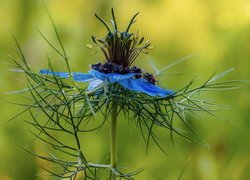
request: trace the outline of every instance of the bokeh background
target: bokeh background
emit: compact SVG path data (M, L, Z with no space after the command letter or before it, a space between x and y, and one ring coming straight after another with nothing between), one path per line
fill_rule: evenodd
M66 70L62 60L46 45L36 29L38 28L53 42L57 43L50 21L43 6L47 7L53 18L61 36L67 52L70 56L70 65L79 71L87 71L89 64L103 60L101 53L92 56L90 51L85 45L91 43L91 35L105 36L105 29L94 16L94 12L105 18L110 18L110 9L114 6L120 27L125 28L132 15L139 11L137 22L132 29L139 30L143 36L150 38L155 48L147 55L141 55L136 63L149 71L153 71L149 64L147 59L152 59L156 66L160 68L175 61L176 59L195 54L192 58L174 67L168 71L166 76L161 82L162 86L178 89L194 77L201 81L205 81L215 70L219 72L234 67L234 71L224 79L250 79L250 0L244 0L139 0L102 0L75 0L71 1L65 0L42 1L34 0L0 0L0 102L0 180L19 180L48 179L40 166L50 167L50 165L35 158L22 150L19 146L28 146L33 139L28 130L33 128L22 121L30 118L28 114L6 123L13 116L23 109L6 102L22 102L22 97L6 94L6 92L26 88L25 78L20 74L8 71L10 60L9 56L16 56L14 42L11 37L10 32L16 35L31 66L36 70L47 67L47 59L50 58L57 69ZM129 123L123 119L119 119L119 165L129 171L141 167L145 167L144 171L136 177L136 179L147 180L157 180L176 179L185 168L182 179L227 180L239 180L250 179L250 92L249 84L242 84L240 89L224 92L215 92L211 98L222 104L227 104L231 108L216 113L216 118L205 114L199 115L190 121L203 143L188 142L175 135L175 145L169 144L169 135L163 133L161 139L166 148L168 156L164 155L153 143L147 154L141 137L133 123ZM86 142L86 152L95 163L108 157L108 133L99 132L91 136ZM37 152L45 152L47 147L36 142L28 148Z

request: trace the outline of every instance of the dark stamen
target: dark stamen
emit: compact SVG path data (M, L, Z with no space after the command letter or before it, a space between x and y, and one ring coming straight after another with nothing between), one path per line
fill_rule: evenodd
M128 32L131 26L135 21L134 20L139 13L139 12L135 14L132 18L126 30L126 32Z
M95 38L93 35L92 39L95 44L97 44L105 56L107 62L111 62L118 65L124 67L122 68L126 68L130 67L137 57L142 53L147 53L150 48L150 42L148 41L143 45L141 45L144 39L144 37L140 38L139 33L133 34L135 33L130 33L128 32L131 26L135 21L136 16L140 13L137 13L133 16L128 25L126 31L119 31L118 28L115 16L115 13L113 7L111 10L112 15L112 19L111 21L113 25L114 28L114 32L111 31L110 28L107 23L96 14L95 15L105 26L108 30L108 32L105 38ZM126 70L122 70L121 73L126 73ZM107 68L104 72L108 72Z
M96 18L98 18L105 26L110 33L111 31L109 27L106 22L102 19L96 14L95 13Z
M129 67L131 68L125 67L111 62L107 62L103 64L102 63L92 64L91 67L92 69L106 74L111 73L125 74L132 73L138 73L133 77L137 79L142 78L148 81L149 83L154 84L156 83L156 81L152 74L148 73L144 73L142 69L137 66Z
M118 29L115 17L114 10L112 7L111 11L114 24L115 30L119 30Z

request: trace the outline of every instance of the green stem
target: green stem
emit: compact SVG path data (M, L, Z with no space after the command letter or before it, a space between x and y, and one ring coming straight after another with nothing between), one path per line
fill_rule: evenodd
M113 104L112 111L111 120L110 137L110 163L111 167L116 168L116 164L117 158L116 160L117 154L117 144L116 139L117 123L117 104Z

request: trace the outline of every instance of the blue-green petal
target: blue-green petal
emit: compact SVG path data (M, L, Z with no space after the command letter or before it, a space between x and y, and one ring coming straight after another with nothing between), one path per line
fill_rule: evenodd
M73 73L72 74L74 81L81 82L88 82L95 79L91 74L87 74L81 73L76 72L75 74L75 72ZM47 75L51 75L62 78L67 78L71 77L69 75L69 73L65 72L56 72L48 70L40 70L40 74Z
M155 96L166 97L174 94L175 93L171 90L168 90L164 89L152 84L141 78L139 79L128 79L120 81L119 80L119 84L123 86L123 87L127 89L136 91L144 93L151 96Z
M94 76L93 75L84 73L80 73L76 72L78 73L72 73L74 81L81 82L88 82L93 80L97 78L92 77Z
M88 86L87 89L89 91L91 91L97 88L103 84L105 82L99 79L95 79L91 81L90 81Z
M109 74L102 73L98 71L94 70L90 70L89 73L94 77L103 81L107 80L109 83L113 83L124 80L129 79L135 76L138 73L129 73L125 74L111 73L107 73Z
M51 75L62 78L68 78L69 77L69 73L65 72L55 72L48 70L40 70L40 72L38 73L45 75Z
M111 73L106 74L95 70L90 70L88 74L84 73L72 73L72 74L74 81L81 82L90 82L88 89L89 90L91 90L98 86L103 82L101 81L108 81L109 83L113 83L117 82L125 88L127 89L136 91L144 93L151 96L156 96L165 97L176 94L174 92L174 91L161 88L155 85L150 83L144 79L143 78L137 79L132 78L138 73L129 73L125 74ZM40 74L49 75L51 75L62 78L67 78L69 77L69 73L65 72L55 72L48 70L40 70Z

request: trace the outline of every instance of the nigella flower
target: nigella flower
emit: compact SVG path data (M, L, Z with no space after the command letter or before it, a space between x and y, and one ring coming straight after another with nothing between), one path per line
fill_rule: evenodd
M175 92L171 90L164 89L155 84L157 81L153 75L136 66L132 66L136 58L142 53L147 53L151 48L149 39L144 43L144 38L139 38L139 33L134 34L129 32L130 27L135 21L136 14L131 20L125 31L119 32L112 8L112 19L113 31L110 27L103 19L96 15L97 18L104 24L108 31L107 35L103 38L91 37L95 45L86 46L90 48L98 47L103 53L107 62L92 64L91 69L88 73L72 72L68 63L68 59L60 38L52 20L52 23L62 50L58 49L41 33L42 37L65 61L69 72L53 72L53 66L50 66L50 70L40 70L40 74L32 71L28 64L22 51L18 43L15 38L21 63L13 59L18 68L18 72L25 72L28 82L28 89L13 92L16 93L30 93L31 97L27 98L31 102L24 104L25 110L14 117L16 117L28 110L31 116L31 121L27 121L36 128L37 133L32 132L35 136L35 140L40 140L59 152L63 154L65 159L61 159L51 153L47 156L37 155L36 156L53 164L51 167L56 167L55 172L51 170L47 170L51 175L57 178L62 179L66 178L71 179L81 178L88 179L134 179L133 177L144 169L139 169L135 171L127 173L121 172L117 165L117 126L119 114L123 114L124 118L134 122L138 131L140 131L147 150L152 140L164 153L164 149L160 144L158 136L163 134L159 129L166 129L172 142L175 133L188 140L191 139L185 135L187 131L194 132L189 124L188 118L197 112L205 112L211 114L213 110L218 110L222 106L203 98L203 92L207 93L211 91L223 90L235 88L233 84L238 81L229 81L215 82L233 70L232 68L219 74L212 76L201 85L193 88L193 81L189 82L187 85ZM97 164L90 162L85 153L85 141L80 139L86 136L80 136L80 134L99 131L107 121L109 121L110 133L110 160L109 164ZM87 91L79 87L76 88L67 82L57 78L72 78L75 82L88 83ZM180 128L182 122L184 126L184 131ZM69 144L62 136L71 141ZM182 59L174 63L175 64L184 60ZM97 112L100 116L94 116ZM111 173L106 173L108 169ZM41 74L47 77L41 77ZM161 69L158 73L162 73Z
M106 74L96 70L90 70L88 74L80 73L76 72L72 74L74 81L79 82L89 82L89 85L87 89L89 92L99 89L99 87L103 87L103 85L107 84L118 83L125 88L131 90L144 93L149 95L151 96L155 96L166 97L174 94L174 92L170 90L166 90L155 85L151 82L142 77L138 78L135 77L139 75L139 73L137 73L131 72L126 74L112 73L108 73ZM41 70L40 73L42 74L53 75L57 77L66 78L70 77L70 74L65 72L55 72L47 70Z
M92 35L92 39L96 46L101 49L105 57L107 62L103 64L101 63L91 65L92 70L87 74L75 72L70 74L65 72L55 72L47 70L41 70L40 73L47 75L53 75L57 77L63 78L67 78L71 75L75 81L80 82L89 82L89 85L87 89L90 92L100 88L108 84L118 83L119 84L126 89L143 93L152 96L166 97L174 94L173 90L167 90L159 87L155 85L156 80L151 74L143 72L140 68L135 66L131 67L132 64L141 52L146 53L151 49L151 44L148 39L144 45L141 45L145 37L139 38L139 33L129 33L130 26L135 22L135 18L138 14L138 13L134 15L125 31L121 32L118 29L117 25L113 11L112 10L113 20L112 19L114 31L112 32L110 28L103 19L96 15L97 18L104 24L108 31L108 32L105 38L97 38ZM87 46L91 48L94 46Z

